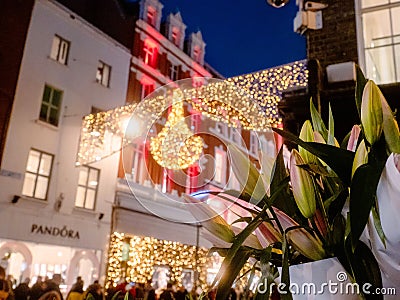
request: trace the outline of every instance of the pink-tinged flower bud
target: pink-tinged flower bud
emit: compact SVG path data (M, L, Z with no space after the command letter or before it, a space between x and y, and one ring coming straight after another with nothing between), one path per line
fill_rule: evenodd
M319 143L326 144L326 142L323 137L319 132L315 131L313 132L314 140L315 142Z
M254 235L253 233L249 235L244 242L243 245L246 246L256 249L262 249L264 248L255 234ZM236 235L240 233L243 229L233 226L231 226L232 231L236 234Z
M321 240L313 235L303 228L297 228L292 230L288 231L287 236L289 243L298 251L303 255L313 260L320 260L326 257L326 254Z
M364 88L362 99L361 108L361 121L363 128L364 134L369 144L373 144L379 140L382 132L383 126L383 118L381 101L379 93L379 89L373 81L369 80Z
M352 172L352 176L353 176L357 168L362 165L368 162L368 151L366 147L365 142L366 141L362 140L359 145L355 154L354 160L353 161Z
M262 199L266 194L266 189L262 178L258 170L244 153L240 149L233 145L228 145L228 151L230 155L232 167L234 173L241 187L247 194L251 195L256 202L255 204L262 200Z
M302 128L301 129L299 137L304 141L307 142L314 142L314 134L311 122L307 119L303 124ZM311 154L310 152L303 148L299 146L299 152L302 158L304 159L305 163L317 163L317 159L315 155Z
M357 147L357 143L361 130L360 126L358 125L354 125L352 128L348 142L347 146L347 150L354 152L355 152Z
M270 245L271 244L282 241L282 237L281 233L270 223L268 222L264 222L260 224L258 228L255 232L258 239L260 243L264 248Z
M313 180L310 174L305 170L297 166L305 163L299 153L294 149L291 154L290 161L290 179L293 192L294 198L299 209L303 216L307 218L311 218L314 214L316 209L316 198L314 185Z
M200 201L193 197L188 195L184 195L183 198L186 203L185 208L187 208L192 214L202 225L206 229L215 236L220 239L228 243L232 243L235 235L230 226L217 212L212 209L205 203Z
M318 230L322 235L322 236L326 237L327 233L327 226L325 222L325 220L322 213L320 209L317 209L315 214L313 218L316 226ZM310 227L313 227L310 225L312 225L310 221L309 222Z

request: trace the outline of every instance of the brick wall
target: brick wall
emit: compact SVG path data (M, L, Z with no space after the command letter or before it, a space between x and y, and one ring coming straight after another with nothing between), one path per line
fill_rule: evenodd
M322 11L323 17L323 28L320 30L311 30L307 31L307 55L308 59L318 59L320 62L323 68L330 64L351 61L358 63L357 42L354 0L338 0L336 1L329 1L327 8Z

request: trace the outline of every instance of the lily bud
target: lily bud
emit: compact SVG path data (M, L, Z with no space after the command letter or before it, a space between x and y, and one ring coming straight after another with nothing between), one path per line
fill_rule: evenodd
M243 244L245 246L247 246L256 249L263 249L263 247L259 240L255 234L250 234L246 239ZM244 229L238 228L240 227L231 226L232 231L237 235Z
M314 185L313 180L310 174L305 170L297 166L305 163L299 153L294 149L291 154L290 161L290 179L293 191L294 198L299 209L303 216L307 218L311 218L314 214L316 209L316 198Z
M352 128L348 142L347 146L347 150L354 152L355 152L357 147L357 143L361 130L360 126L358 125L354 125Z
M319 132L315 131L313 133L314 141L318 143L326 144L326 142L323 137Z
M353 161L352 172L352 178L357 168L362 165L368 162L368 152L364 140L362 140L356 151L355 156Z
M322 213L321 210L317 209L315 214L313 218L316 226L318 230L322 235L322 236L326 237L327 233L327 225L324 218ZM309 224L311 228L312 224L311 223L309 219Z
M284 230L285 230L290 227L299 226L299 224L285 213L277 208L275 207L274 206L274 210L278 220L280 223L283 229ZM268 216L271 217L273 216Z
M304 141L307 142L314 142L314 134L312 126L310 121L306 120L303 124L303 125L301 129L299 137ZM305 149L299 146L299 152L302 158L304 159L305 163L317 163L317 157Z
M233 145L229 145L228 150L231 158L230 162L232 166L233 171L241 187L247 194L251 195L256 202L255 204L262 200L266 193L266 189L264 185L263 181L258 170L244 153L240 149Z
M271 244L282 241L282 237L281 233L270 223L268 222L264 222L260 224L258 228L255 232L258 239L260 243L264 248L269 246Z
M382 132L383 126L383 118L381 101L379 93L379 89L373 81L369 80L364 88L362 99L361 110L361 120L363 128L364 133L367 140L371 145L379 140Z
M287 237L291 245L299 252L310 259L315 260L320 260L325 258L326 254L321 240L313 235L303 228L297 228L287 232Z
M230 226L217 212L210 208L206 203L199 201L195 198L188 195L184 195L183 198L186 203L185 208L187 208L197 220L201 223L203 227L215 236L220 239L228 243L232 243L235 235Z
M399 127L397 122L391 109L383 95L379 89L379 93L381 101L383 116L383 129L385 140L390 152L395 153L400 153L400 136Z
M269 188L270 184L272 172L274 166L275 160L274 158L264 153L260 153L261 161L261 175L265 186Z

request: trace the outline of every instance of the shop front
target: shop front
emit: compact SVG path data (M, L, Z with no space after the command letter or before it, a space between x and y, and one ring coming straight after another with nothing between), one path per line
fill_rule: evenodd
M68 291L78 275L85 281L85 287L99 279L104 272L102 267L104 251L107 245L109 230L109 224L104 224L87 217L71 215L57 214L51 216L22 214L18 212L3 214L0 221L0 264L6 269L6 273L12 275L16 284L29 277L32 283L36 281L38 276L51 278L55 274L60 274L62 278L62 286L63 292Z
M153 189L148 188L147 193L142 194L136 189L134 194L117 192L116 201L119 205L113 208L113 223L108 254L106 287L115 286L123 280L134 283L147 283L150 279L157 292L161 292L166 286L168 282L172 282L179 286L183 286L189 291L198 287L205 289L210 286L222 261L221 257L216 254L208 256L207 252L213 245L205 229L198 225L191 214L180 205L178 199L167 198ZM135 197L145 196L139 199Z

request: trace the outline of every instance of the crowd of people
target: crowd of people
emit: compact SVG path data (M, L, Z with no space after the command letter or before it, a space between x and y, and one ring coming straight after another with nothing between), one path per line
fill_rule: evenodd
M77 277L76 281L65 298L60 290L60 286L62 279L60 274L54 274L52 278L38 276L36 282L31 286L29 287L30 279L26 279L18 285L13 288L13 282L10 275L6 277L6 275L4 268L0 267L0 300L104 300L103 289L101 285L96 281L85 290L84 289L84 283L81 277Z
M194 287L189 293L184 286L177 287L171 283L167 284L166 288L156 292L150 279L147 283L128 283L125 281L120 282L116 287L110 286L104 294L103 287L96 280L84 290L84 282L80 276L77 277L75 282L72 286L67 295L63 296L60 290L61 278L61 274L54 274L51 279L38 276L36 281L31 287L29 286L30 280L26 279L14 288L11 279L6 277L4 268L0 267L0 300L124 300L126 295L128 295L129 300L197 300L200 298L206 300L215 300L215 291L212 291L201 297ZM237 298L234 289L227 300L236 300Z

